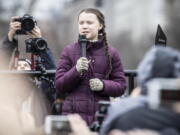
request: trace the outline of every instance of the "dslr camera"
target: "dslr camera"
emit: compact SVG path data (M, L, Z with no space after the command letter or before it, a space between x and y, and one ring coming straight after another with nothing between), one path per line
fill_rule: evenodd
M45 133L48 135L67 135L71 132L72 132L69 121L68 122L67 116L59 115L48 115L47 117L46 115L45 124Z
M174 105L177 103L180 103L180 79L154 79L147 84L148 92L148 96L147 94L148 99L148 103L151 109L156 109L160 107L166 108L172 110L174 109Z
M16 19L13 21L17 21L21 23L21 30L17 30L16 33L17 34L26 34L26 32L28 32L32 30L35 26L36 24L36 20L31 16L27 14L23 15L25 16Z
M42 51L44 51L47 47L47 43L44 39L40 38L30 38L26 40L25 39L26 49L27 54L28 53L32 53L37 54Z

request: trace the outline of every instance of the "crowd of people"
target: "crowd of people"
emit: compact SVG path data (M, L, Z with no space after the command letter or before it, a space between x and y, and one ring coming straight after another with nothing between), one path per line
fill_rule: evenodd
M19 135L24 134L41 135L45 134L43 128L45 117L48 115L53 115L52 107L57 101L61 100L59 106L57 106L56 115L66 115L71 128L71 134L76 135L90 135L94 134L107 135L165 135L169 134L174 135L180 134L180 111L174 110L167 108L161 107L154 109L149 107L148 96L148 82L155 78L166 78L177 79L180 75L180 52L170 47L160 46L154 46L149 50L137 69L137 73L138 87L134 89L129 97L121 98L126 89L126 80L119 52L113 46L108 43L107 38L105 20L104 16L100 10L93 8L87 8L80 11L78 15L78 34L85 36L86 44L86 56L82 56L82 44L80 40L65 47L61 53L57 68L54 60L53 55L50 49L43 38L41 31L33 19L34 27L28 31L24 29L23 19L26 19L27 15L23 18L16 16L12 17L10 21L8 34L4 39L0 49L1 59L5 61L1 63L1 69L22 71L23 70L33 71L40 70L43 74L45 70L56 69L55 77L51 77L47 79L26 76L20 79L13 76L1 76L0 81L3 87L0 88L8 91L5 96L12 99L8 104L2 104L1 118L5 112L7 119L13 117L11 125L18 127L7 131L8 120L0 118L2 123L7 123L1 127L0 133L5 134L15 134ZM108 112L99 132L92 132L89 128L97 118L95 114L98 110L98 101L110 101L110 106ZM32 39L36 39L31 45L27 53L31 52L31 59L24 58L20 58L18 44L17 36L21 36L23 33ZM116 97L121 99L116 102L111 102L109 97ZM40 40L43 47L36 48ZM12 87L5 87L7 85L13 81ZM57 100L57 95L61 95L62 99ZM5 108L10 105L14 107L9 109ZM180 103L175 103L177 109ZM10 91L14 91L15 94L11 94ZM59 131L59 135L64 134ZM35 61L36 57L38 61Z

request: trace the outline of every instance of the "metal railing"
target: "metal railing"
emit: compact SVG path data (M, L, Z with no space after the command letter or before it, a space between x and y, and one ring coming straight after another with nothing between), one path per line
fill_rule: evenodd
M45 71L47 72L43 73L40 71L13 71L5 70L1 70L0 73L0 75L6 74L19 75L23 75L38 76L42 76L40 75L49 76L54 76L56 71L57 70L47 70ZM129 93L133 90L135 81L135 77L137 76L137 71L135 70L125 70L125 75L128 79L128 91Z

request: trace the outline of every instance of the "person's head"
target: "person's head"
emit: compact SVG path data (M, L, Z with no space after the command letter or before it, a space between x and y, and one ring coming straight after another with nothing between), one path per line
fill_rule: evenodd
M82 10L81 10L78 17L78 22L79 34L82 35L86 35L86 37L89 41L93 41L102 40L103 42L104 47L106 56L108 57L109 65L109 70L106 75L106 77L107 79L110 73L111 73L112 67L111 62L111 58L109 53L107 37L106 38L105 23L105 19L103 14L97 9L91 8L87 8Z
M180 52L172 48L168 47L158 46L154 46L156 47L152 47L147 53L142 61L139 65L137 71L138 71L138 75L137 80L138 80L138 84L141 88L141 92L142 94L146 94L147 90L146 86L148 81L149 82L151 79L158 78L175 78L180 77Z
M82 35L86 35L86 38L89 40L93 40L97 41L99 38L99 34L102 34L102 30L103 31L105 27L104 16L98 9L90 8L85 9L81 10L79 14L78 21L79 34Z
M17 65L17 70L31 70L31 61L30 61L27 59L19 59Z

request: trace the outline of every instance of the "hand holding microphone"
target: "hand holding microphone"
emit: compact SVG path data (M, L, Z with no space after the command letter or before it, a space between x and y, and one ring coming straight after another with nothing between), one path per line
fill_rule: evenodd
M82 75L84 72L85 71L87 71L88 70L90 61L88 61L88 59L86 57L86 52L87 40L85 35L79 35L79 42L81 50L80 49L81 55L81 56L77 61L76 68L78 72Z
M87 71L88 70L90 61L86 58L85 57L81 57L77 60L76 67L77 71L81 74L85 71Z

